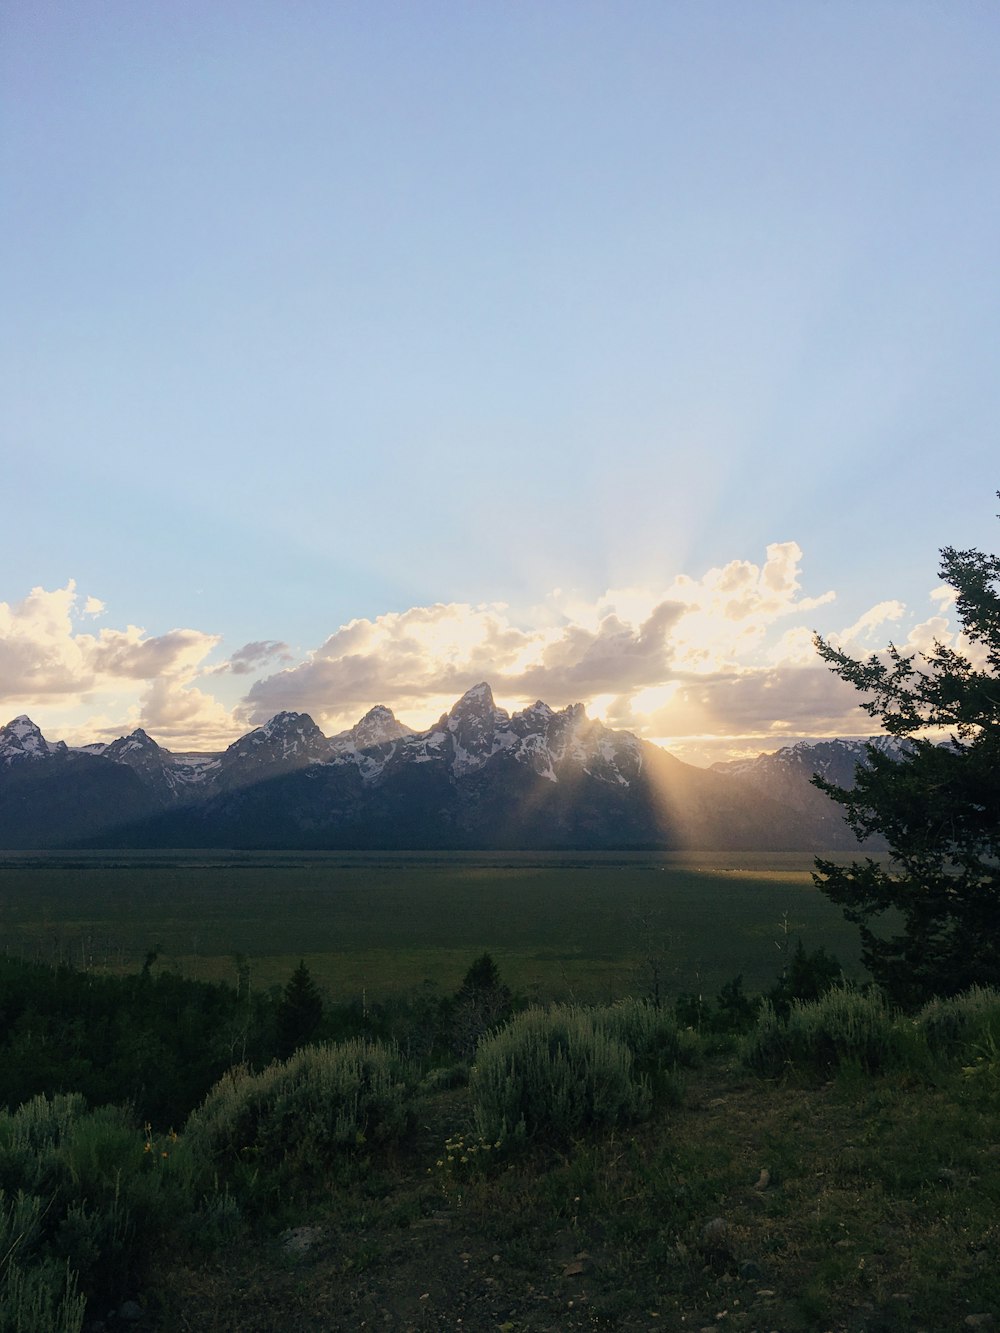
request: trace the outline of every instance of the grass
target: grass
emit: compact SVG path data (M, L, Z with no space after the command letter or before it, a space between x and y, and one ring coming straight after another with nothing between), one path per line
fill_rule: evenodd
M811 857L792 854L385 854L116 853L6 854L0 859L0 925L10 953L108 970L135 971L149 951L159 946L161 962L199 979L235 979L237 953L252 960L253 985L283 984L302 956L331 999L379 998L429 982L444 991L456 988L472 958L488 949L515 990L538 998L601 1001L644 989L654 967L666 990L713 993L740 971L748 991L772 985L787 931L802 936L808 948L827 947L852 974L858 971L857 933L811 884Z
M441 1092L425 1105L418 1134L408 1146L279 1224L315 1226L318 1244L304 1255L288 1256L276 1231L266 1229L213 1260L193 1262L174 1255L158 1288L164 1329L243 1330L382 1327L538 1333L565 1329L780 1329L784 1333L895 1333L962 1329L967 1314L1000 1313L1000 1278L995 1263L1000 1197L1000 1154L994 1098L954 1066L927 1080L842 1075L820 1086L758 1080L723 1053L688 1074L684 1104L628 1129L584 1137L561 1151L548 1146L478 1170L442 1167L444 1143L471 1126L468 1091Z

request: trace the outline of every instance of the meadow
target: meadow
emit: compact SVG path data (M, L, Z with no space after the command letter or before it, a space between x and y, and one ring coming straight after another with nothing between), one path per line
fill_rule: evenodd
M510 1330L725 1328L803 1333L902 1333L990 1326L1000 1306L995 1260L1000 1163L996 1140L1000 998L994 990L931 1005L917 1018L894 1013L877 994L838 988L780 1018L770 1004L737 1008L601 1003L630 994L703 994L711 1000L739 972L749 993L771 988L796 942L834 953L859 977L855 933L812 883L810 858L790 855L292 855L100 853L0 858L0 921L8 955L121 974L118 980L5 963L7 1109L0 1108L0 1325L37 1333L79 1333L96 1310L166 1333L199 1327L229 1333L358 1328ZM275 1062L280 988L302 956L332 1001L372 1001L327 1007L323 1041ZM455 989L484 949L496 957L502 978L527 998L575 1000L569 1009L506 1013L500 1026ZM249 968L252 996L172 976L245 982ZM463 1046L473 1017L487 1026Z
M857 934L811 882L812 857L800 854L722 853L445 853L395 854L78 852L65 854L5 853L0 860L0 937L8 955L114 972L134 972L154 950L157 964L196 979L234 981L248 966L254 987L283 985L301 957L330 1000L381 999L417 988L454 991L473 958L489 950L509 984L530 998L600 1001L649 990L657 981L664 993L713 993L740 972L749 992L773 985L784 952L800 937L808 950L824 947L838 957L848 975L860 976Z

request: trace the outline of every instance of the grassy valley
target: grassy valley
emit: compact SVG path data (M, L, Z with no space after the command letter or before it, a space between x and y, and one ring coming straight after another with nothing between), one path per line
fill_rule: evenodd
M7 954L111 971L134 971L155 948L159 966L206 980L235 980L237 954L251 961L254 986L283 985L302 956L330 999L380 998L428 983L445 991L458 985L472 957L488 949L515 990L540 999L603 1000L642 989L651 966L658 968L667 990L714 992L739 972L750 990L771 985L789 934L835 953L852 976L859 971L857 934L812 883L812 859L802 854L732 853L545 853L305 854L101 852L54 855L7 853L0 860L0 917Z
M985 991L905 1017L862 990L831 989L830 953L863 985L853 932L813 886L805 857L657 855L100 855L5 856L0 875L7 958L0 969L7 1112L0 1114L0 1228L4 1233L1 1326L31 1332L354 1330L740 1329L848 1333L986 1328L1000 1310L995 1254L1000 1193L1000 996Z

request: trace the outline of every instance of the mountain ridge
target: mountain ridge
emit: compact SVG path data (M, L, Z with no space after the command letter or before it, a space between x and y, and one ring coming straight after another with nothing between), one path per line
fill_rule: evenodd
M752 760L695 769L651 743L588 717L582 703L555 710L540 700L512 714L497 706L487 681L469 688L433 726L417 732L397 720L389 707L375 704L353 727L327 738L309 714L281 711L216 754L173 754L140 728L109 743L73 748L49 742L25 714L0 729L0 846L196 846L340 848L730 848L780 850L857 849L838 807L809 783L811 756L823 772L842 782L845 767L863 757L863 743L834 741L793 747Z

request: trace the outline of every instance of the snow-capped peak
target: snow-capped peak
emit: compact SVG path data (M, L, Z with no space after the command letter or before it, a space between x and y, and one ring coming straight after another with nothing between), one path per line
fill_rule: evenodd
M136 728L127 736L121 737L107 745L103 752L106 757L119 761L124 760L126 756L144 754L154 755L160 751L161 747L141 728Z
M274 715L265 723L231 744L220 760L220 778L227 782L235 778L242 783L262 768L299 766L326 761L330 756L331 745L311 717L305 713L283 711Z
M356 747L360 750L371 748L392 742L410 733L410 729L396 719L391 709L383 705L376 705L353 727L349 733Z
M281 711L274 715L258 729L260 733L267 737L295 732L309 734L319 730L312 718L308 714L289 711Z
M491 687L487 682L480 682L465 692L453 706L449 715L454 716L461 713L495 711L495 702Z
M47 758L54 754L67 751L66 744L61 741L54 744L47 742L38 726L26 715L21 714L0 729L0 762L7 764L28 760L38 760Z

